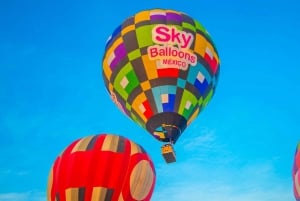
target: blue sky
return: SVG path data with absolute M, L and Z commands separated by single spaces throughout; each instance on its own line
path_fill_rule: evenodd
M 300 117 L 299 51 L 300 39 L 300 4 L 298 0 L 210 1 L 193 0 L 187 1 L 178 0 L 168 1 L 157 0 L 139 1 L 71 1 L 67 0 L 55 1 L 40 1 L 36 0 L 20 1 L 11 0 L 0 2 L 0 154 L 0 201 L 40 201 L 45 200 L 48 173 L 53 162 L 59 153 L 74 140 L 88 135 L 102 133 L 111 133 L 123 135 L 142 145 L 152 157 L 157 171 L 157 181 L 152 200 L 197 201 L 223 200 L 228 201 L 293 201 L 291 171 L 294 153 L 297 143 L 300 139 L 299 121 Z M 166 165 L 160 154 L 161 144 L 121 113 L 111 101 L 105 90 L 101 74 L 101 61 L 106 40 L 113 30 L 126 18 L 141 10 L 153 8 L 168 8 L 182 11 L 199 20 L 211 34 L 221 57 L 221 71 L 216 93 L 209 105 L 186 130 L 175 146 L 178 163 Z

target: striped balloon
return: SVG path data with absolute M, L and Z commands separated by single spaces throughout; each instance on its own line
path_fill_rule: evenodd
M 128 18 L 116 29 L 108 40 L 106 44 L 103 60 L 103 78 L 107 89 L 113 100 L 120 109 L 135 122 L 144 128 L 156 138 L 161 141 L 175 143 L 185 129 L 198 115 L 211 99 L 214 94 L 218 79 L 220 62 L 216 48 L 210 36 L 203 26 L 196 20 L 184 13 L 172 10 L 156 9 L 142 11 Z
M 156 178 L 154 165 L 149 156 L 142 147 L 124 137 L 110 134 L 99 134 L 101 135 L 88 136 L 75 141 L 69 145 L 55 161 L 49 175 L 47 194 L 48 201 L 147 201 L 151 198 L 154 188 Z
M 292 173 L 293 180 L 294 194 L 296 201 L 300 201 L 300 141 L 297 146 L 294 159 L 294 163 Z

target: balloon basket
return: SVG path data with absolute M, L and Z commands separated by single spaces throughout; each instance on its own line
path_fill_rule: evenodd
M 171 163 L 176 162 L 176 157 L 174 149 L 172 145 L 173 144 L 168 143 L 168 144 L 163 145 L 161 148 L 162 155 L 166 162 L 167 163 Z

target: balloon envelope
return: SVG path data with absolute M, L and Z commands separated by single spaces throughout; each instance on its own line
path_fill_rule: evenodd
M 293 182 L 294 192 L 295 199 L 298 201 L 300 201 L 300 141 L 297 146 L 294 159 L 294 163 L 292 173 Z
M 120 109 L 135 122 L 143 127 L 157 139 L 164 142 L 175 142 L 186 128 L 198 115 L 211 99 L 215 91 L 218 79 L 220 62 L 216 48 L 210 36 L 203 26 L 196 20 L 184 13 L 172 10 L 156 9 L 152 9 L 139 12 L 125 20 L 113 33 L 107 41 L 103 58 L 103 78 L 107 89 L 113 100 Z
M 89 136 L 75 141 L 69 145 L 55 161 L 49 175 L 47 194 L 48 201 L 136 201 L 138 200 L 149 201 L 152 195 L 156 178 L 153 163 L 142 147 L 124 137 L 110 134 L 100 134 L 102 135 Z

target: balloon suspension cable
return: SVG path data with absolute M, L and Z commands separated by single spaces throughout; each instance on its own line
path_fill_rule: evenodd
M 174 125 L 170 125 L 164 124 L 162 125 L 167 132 L 169 142 L 167 144 L 163 145 L 161 149 L 162 149 L 162 154 L 164 158 L 167 163 L 171 163 L 176 162 L 176 156 L 174 148 L 174 146 L 173 146 L 175 143 L 173 136 L 174 128 L 178 133 L 175 134 L 180 135 L 181 133 L 181 129 Z

